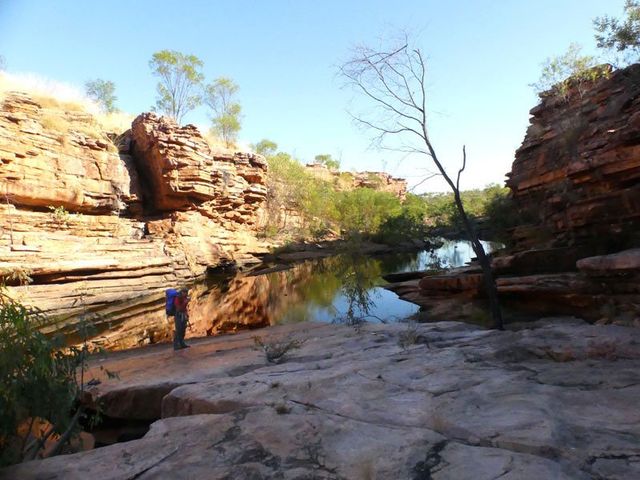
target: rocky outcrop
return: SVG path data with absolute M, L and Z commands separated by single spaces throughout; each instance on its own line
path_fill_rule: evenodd
M 520 225 L 512 231 L 512 248 L 493 259 L 499 293 L 504 305 L 521 311 L 566 313 L 604 322 L 615 320 L 640 325 L 640 267 L 638 263 L 640 240 L 640 65 L 633 65 L 594 82 L 589 88 L 572 88 L 567 97 L 547 96 L 532 111 L 531 124 L 522 145 L 518 150 L 507 182 Z M 454 285 L 461 286 L 467 296 L 481 296 L 484 290 L 469 275 L 477 275 L 478 269 L 426 278 L 403 285 L 401 290 L 422 305 L 428 305 L 430 296 Z
M 105 421 L 155 422 L 143 438 L 72 455 L 31 462 L 0 471 L 0 478 L 236 478 L 315 478 L 338 479 L 382 478 L 481 479 L 627 479 L 640 477 L 640 415 L 636 400 L 640 392 L 640 331 L 626 327 L 592 326 L 578 320 L 565 318 L 538 322 L 520 330 L 503 332 L 482 330 L 453 321 L 410 328 L 403 324 L 367 325 L 358 333 L 351 328 L 326 324 L 297 324 L 192 341 L 192 348 L 175 353 L 167 346 L 153 346 L 96 359 L 96 364 L 120 375 L 111 379 L 98 368 L 90 369 L 103 382 L 89 389 L 88 403 L 100 401 Z M 267 364 L 262 351 L 254 349 L 252 337 L 257 334 L 267 343 L 295 338 L 306 342 L 282 364 Z M 103 435 L 99 428 L 93 432 L 97 439 Z
M 22 207 L 46 209 L 50 206 L 63 207 L 70 211 L 94 214 L 108 214 L 120 211 L 139 202 L 140 196 L 135 172 L 128 158 L 121 159 L 117 149 L 97 124 L 92 115 L 79 111 L 66 111 L 63 106 L 53 102 L 47 105 L 33 100 L 27 95 L 15 92 L 1 100 L 0 117 L 0 183 L 2 187 L 3 202 Z
M 139 312 L 139 307 L 131 308 L 132 299 L 156 295 L 168 287 L 187 282 L 204 275 L 207 269 L 230 263 L 240 264 L 259 261 L 254 254 L 266 252 L 266 245 L 255 238 L 255 225 L 266 194 L 265 180 L 266 164 L 262 157 L 248 153 L 214 154 L 194 126 L 180 127 L 173 122 L 153 114 L 143 114 L 134 121 L 132 130 L 117 138 L 107 136 L 92 116 L 51 100 L 33 99 L 22 93 L 10 93 L 0 100 L 0 268 L 5 273 L 21 270 L 33 279 L 29 286 L 17 286 L 18 281 L 9 279 L 9 292 L 26 303 L 40 308 L 51 320 L 48 330 L 73 334 L 82 312 L 84 318 L 92 318 L 100 333 Z M 104 317 L 93 313 L 105 307 L 111 315 Z
M 246 223 L 255 222 L 254 212 L 264 201 L 267 193 L 265 182 L 267 166 L 263 157 L 248 153 L 222 154 L 213 155 L 209 146 L 196 127 L 191 124 L 181 128 L 172 120 L 166 117 L 159 117 L 153 113 L 146 113 L 137 117 L 132 124 L 131 137 L 132 152 L 138 168 L 146 182 L 149 209 L 160 211 L 173 211 L 189 209 L 197 205 L 217 219 Z
M 371 171 L 357 172 L 341 172 L 321 164 L 314 163 L 305 166 L 308 172 L 323 180 L 331 182 L 340 190 L 349 190 L 357 188 L 367 188 L 390 193 L 402 200 L 406 197 L 407 189 L 407 181 L 401 178 L 396 178 L 385 172 L 375 172 Z
M 612 73 L 609 78 L 600 80 L 585 91 L 572 90 L 568 98 L 545 97 L 539 106 L 531 110 L 531 124 L 522 145 L 518 150 L 507 183 L 520 214 L 528 223 L 516 228 L 513 235 L 516 251 L 546 248 L 588 248 L 592 254 L 603 254 L 640 245 L 640 64 Z M 567 255 L 567 251 L 557 251 L 560 257 Z

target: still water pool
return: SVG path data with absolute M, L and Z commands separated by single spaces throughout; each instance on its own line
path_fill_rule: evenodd
M 399 299 L 396 294 L 383 288 L 386 283 L 382 276 L 386 274 L 463 266 L 474 255 L 468 241 L 445 241 L 437 250 L 369 256 L 339 255 L 296 263 L 283 270 L 262 274 L 241 273 L 212 278 L 191 287 L 189 313 L 191 326 L 187 333 L 190 338 L 286 323 L 308 321 L 321 321 L 341 323 L 353 323 L 362 320 L 373 322 L 392 322 L 408 318 L 417 313 L 420 307 Z M 129 348 L 150 343 L 170 341 L 174 323 L 164 315 L 164 294 L 158 293 L 150 297 L 108 306 L 95 321 L 98 331 L 92 340 L 107 349 Z M 485 248 L 489 251 L 496 248 L 496 244 L 485 243 Z

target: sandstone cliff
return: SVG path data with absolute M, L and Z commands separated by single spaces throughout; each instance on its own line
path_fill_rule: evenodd
M 597 81 L 584 91 L 571 90 L 567 98 L 545 97 L 531 112 L 531 124 L 521 147 L 517 150 L 508 182 L 521 225 L 513 230 L 513 249 L 493 260 L 500 297 L 504 305 L 535 313 L 562 312 L 604 322 L 614 320 L 640 324 L 640 212 L 640 65 L 634 65 Z M 473 267 L 441 276 L 427 277 L 395 288 L 422 305 L 433 306 L 433 296 L 450 296 L 459 293 L 473 298 L 482 294 L 480 271 Z
M 402 200 L 406 197 L 407 189 L 407 181 L 401 178 L 396 178 L 385 172 L 342 172 L 329 168 L 322 164 L 307 164 L 305 167 L 308 172 L 321 179 L 334 183 L 338 189 L 348 190 L 358 188 L 369 188 L 390 193 Z
M 21 268 L 33 278 L 32 284 L 27 286 L 10 285 L 10 293 L 43 310 L 51 319 L 50 331 L 74 332 L 79 312 L 90 313 L 109 304 L 159 292 L 165 288 L 200 277 L 209 269 L 231 262 L 237 263 L 256 262 L 255 253 L 266 251 L 266 246 L 256 240 L 253 228 L 266 195 L 266 163 L 261 156 L 246 153 L 214 154 L 194 126 L 179 127 L 170 120 L 145 113 L 133 122 L 132 130 L 117 138 L 107 136 L 88 113 L 65 110 L 54 102 L 44 104 L 20 93 L 9 93 L 0 102 L 0 269 L 14 271 Z M 124 321 L 128 316 L 128 308 L 123 305 L 115 316 L 102 320 L 95 318 L 98 329 L 107 329 L 110 323 Z

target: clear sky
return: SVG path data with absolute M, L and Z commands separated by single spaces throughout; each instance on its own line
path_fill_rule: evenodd
M 467 148 L 469 166 L 461 182 L 464 188 L 481 187 L 491 182 L 502 183 L 528 125 L 528 112 L 538 101 L 528 85 L 538 79 L 541 63 L 548 57 L 563 53 L 571 42 L 582 43 L 585 53 L 594 53 L 592 18 L 606 14 L 621 16 L 624 0 L 353 0 L 280 0 L 176 1 L 146 0 L 0 0 L 0 50 L 9 72 L 31 72 L 81 87 L 87 79 L 100 78 L 115 81 L 120 109 L 133 113 L 146 112 L 154 103 L 156 82 L 147 64 L 154 51 L 172 49 L 195 54 L 204 61 L 207 80 L 228 75 L 240 85 L 239 98 L 244 113 L 240 141 L 247 144 L 268 138 L 306 163 L 319 153 L 329 153 L 342 160 L 343 169 L 386 170 L 415 184 L 423 174 L 428 159 L 406 159 L 368 148 L 370 135 L 353 124 L 347 112 L 352 92 L 342 88 L 336 70 L 354 45 L 373 43 L 381 36 L 402 28 L 417 33 L 420 48 L 428 55 L 430 132 L 434 146 L 451 171 L 457 170 L 463 143 Z M 200 109 L 186 116 L 187 123 L 207 124 L 207 111 Z M 420 186 L 417 192 L 442 189 L 436 180 Z

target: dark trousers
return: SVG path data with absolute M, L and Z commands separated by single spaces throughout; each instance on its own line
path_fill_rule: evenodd
M 184 338 L 185 336 L 187 324 L 187 317 L 185 312 L 176 312 L 174 322 L 175 326 L 174 333 L 173 344 L 174 350 L 185 346 Z

